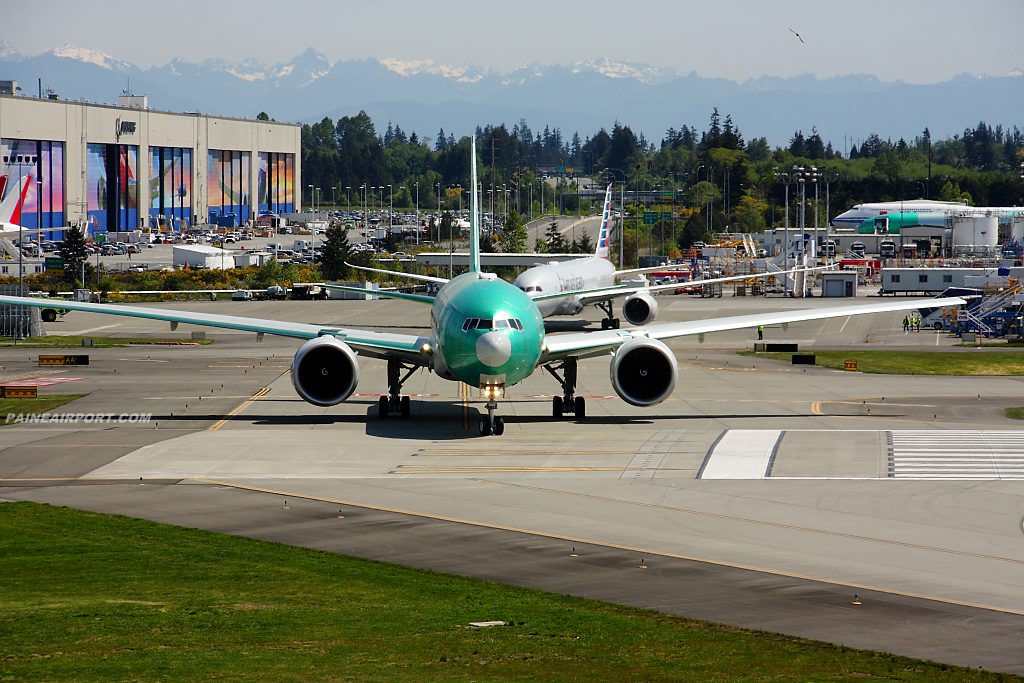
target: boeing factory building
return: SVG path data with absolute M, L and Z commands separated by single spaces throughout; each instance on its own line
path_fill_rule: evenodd
M 55 228 L 43 236 L 61 240 L 60 228 L 73 224 L 86 225 L 90 233 L 125 232 L 141 228 L 175 229 L 208 222 L 239 223 L 265 212 L 288 213 L 301 210 L 300 124 L 230 118 L 198 113 L 176 113 L 148 109 L 146 96 L 121 95 L 117 106 L 0 94 L 0 205 L 6 210 L 0 220 L 21 225 L 27 230 Z

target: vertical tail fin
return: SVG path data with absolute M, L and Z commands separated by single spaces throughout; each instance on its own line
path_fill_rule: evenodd
M 33 178 L 31 174 L 27 174 L 19 179 L 18 183 L 11 185 L 9 178 L 7 184 L 10 191 L 0 204 L 0 222 L 7 222 L 16 224 L 20 224 L 23 205 L 25 200 L 32 185 Z
M 609 184 L 606 192 L 601 223 L 595 252 L 595 256 L 602 258 L 608 259 L 610 255 L 609 244 L 610 211 L 612 191 L 612 184 Z
M 471 206 L 470 229 L 470 272 L 481 272 L 480 261 L 479 208 L 477 174 L 477 163 L 475 147 L 475 135 L 471 143 Z

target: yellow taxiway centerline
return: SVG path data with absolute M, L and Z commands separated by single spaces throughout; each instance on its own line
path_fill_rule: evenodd
M 228 413 L 228 415 L 210 427 L 207 431 L 215 431 L 227 423 L 230 418 L 238 414 L 243 410 L 254 402 L 259 398 L 269 392 L 269 387 L 263 387 L 250 398 Z

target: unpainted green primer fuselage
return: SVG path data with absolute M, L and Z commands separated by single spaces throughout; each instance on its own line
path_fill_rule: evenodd
M 496 384 L 508 387 L 517 384 L 532 374 L 538 364 L 544 340 L 543 320 L 537 307 L 526 294 L 516 287 L 500 279 L 483 279 L 480 274 L 471 272 L 456 277 L 443 286 L 434 301 L 431 312 L 431 322 L 436 342 L 435 352 L 458 379 L 471 386 L 478 387 L 484 384 Z M 494 357 L 481 352 L 480 338 L 485 335 L 505 335 L 509 341 L 507 359 L 499 365 L 484 364 L 480 357 L 494 361 Z M 466 320 L 475 319 L 518 319 L 522 324 L 522 330 L 511 328 L 489 330 L 477 329 L 463 330 Z

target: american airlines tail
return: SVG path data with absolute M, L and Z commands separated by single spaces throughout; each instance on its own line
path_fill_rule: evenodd
M 609 184 L 606 193 L 604 204 L 601 224 L 595 252 L 595 256 L 600 258 L 609 259 L 610 254 L 609 243 L 610 208 L 612 191 L 612 184 Z
M 471 143 L 471 181 L 472 185 L 471 196 L 470 241 L 470 272 L 481 272 L 480 260 L 479 211 L 475 141 L 475 136 Z
M 22 207 L 32 185 L 33 177 L 27 173 L 20 181 L 20 192 L 16 191 L 19 185 L 13 185 L 4 177 L 11 191 L 0 203 L 0 222 L 18 224 L 20 223 L 21 213 Z

